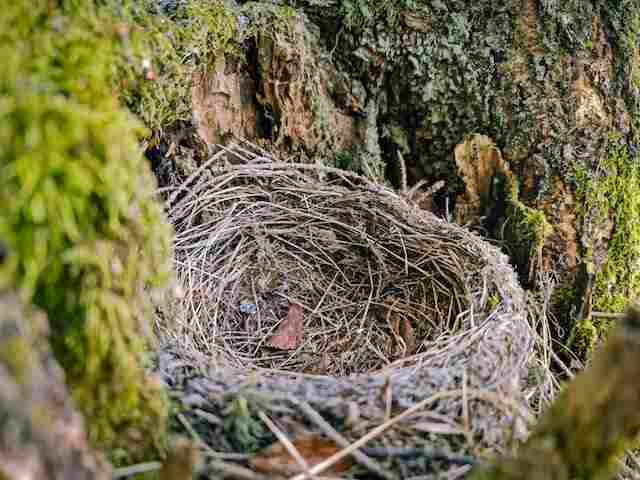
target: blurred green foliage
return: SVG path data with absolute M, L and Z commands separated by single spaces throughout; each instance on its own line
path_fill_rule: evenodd
M 161 286 L 168 279 L 170 260 L 170 230 L 159 204 L 154 199 L 155 181 L 140 151 L 136 134 L 142 132 L 141 124 L 122 108 L 113 89 L 123 48 L 114 24 L 99 15 L 91 2 L 68 0 L 5 3 L 0 20 L 0 160 L 0 238 L 8 249 L 8 257 L 0 267 L 0 286 L 13 288 L 47 312 L 51 324 L 53 349 L 64 370 L 76 404 L 85 416 L 93 444 L 107 451 L 116 463 L 157 457 L 163 449 L 166 423 L 166 403 L 160 386 L 147 377 L 142 366 L 149 334 L 150 304 L 142 290 Z

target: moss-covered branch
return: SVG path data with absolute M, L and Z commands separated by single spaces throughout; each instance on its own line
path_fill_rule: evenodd
M 611 334 L 605 347 L 594 356 L 592 364 L 566 388 L 541 420 L 535 431 L 519 451 L 516 457 L 505 459 L 489 470 L 478 472 L 472 480 L 560 480 L 581 479 L 598 480 L 611 478 L 616 469 L 616 462 L 640 431 L 640 325 L 640 310 L 632 309 L 618 327 Z
M 0 267 L 0 284 L 20 293 L 26 302 L 33 302 L 47 313 L 52 328 L 51 343 L 77 406 L 85 416 L 92 445 L 108 451 L 116 463 L 157 458 L 164 448 L 167 408 L 160 386 L 149 379 L 141 365 L 146 352 L 150 304 L 141 290 L 162 285 L 170 273 L 170 228 L 153 196 L 156 183 L 139 149 L 136 134 L 142 127 L 117 101 L 113 92 L 114 64 L 119 54 L 119 44 L 100 20 L 92 2 L 38 0 L 33 2 L 9 2 L 0 17 L 0 58 L 4 59 L 0 77 L 0 238 L 7 248 L 7 259 Z

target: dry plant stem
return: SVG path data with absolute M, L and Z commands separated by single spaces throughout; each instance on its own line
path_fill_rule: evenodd
M 621 325 L 611 334 L 604 348 L 596 353 L 590 365 L 571 382 L 555 401 L 539 423 L 536 429 L 514 458 L 505 459 L 489 470 L 478 472 L 472 480 L 567 480 L 578 478 L 601 480 L 610 479 L 618 466 L 616 460 L 640 433 L 640 328 L 640 310 L 632 309 L 627 314 Z
M 111 477 L 115 480 L 120 479 L 131 477 L 145 473 L 151 472 L 158 471 L 162 468 L 162 464 L 159 462 L 147 462 L 120 468 L 114 470 Z
M 466 369 L 463 373 L 462 381 L 463 413 L 463 421 L 465 436 L 467 440 L 468 446 L 471 448 L 473 445 L 473 438 L 470 423 L 469 401 Z
M 306 402 L 297 400 L 292 398 L 291 402 L 298 406 L 307 417 L 313 422 L 332 440 L 339 446 L 343 448 L 348 448 L 351 443 L 341 435 L 314 409 Z M 376 462 L 370 458 L 360 450 L 355 450 L 352 455 L 357 462 L 372 472 L 385 479 L 390 480 L 394 480 L 398 478 L 391 473 L 385 470 Z
M 271 480 L 272 477 L 256 473 L 251 470 L 232 463 L 229 463 L 217 460 L 212 460 L 207 463 L 209 467 L 223 473 L 228 477 L 229 477 L 241 480 Z
M 381 425 L 375 428 L 348 447 L 338 452 L 326 460 L 316 465 L 309 470 L 309 473 L 314 474 L 320 473 L 360 448 L 383 433 L 392 426 L 438 400 L 461 395 L 461 390 L 454 390 L 437 393 L 422 401 Z M 301 474 L 293 477 L 289 480 L 304 480 L 305 476 Z
M 400 191 L 402 194 L 406 194 L 408 189 L 407 169 L 405 160 L 401 152 L 399 150 L 397 151 L 400 173 Z
M 317 480 L 317 477 L 313 474 L 309 472 L 309 466 L 304 458 L 290 440 L 286 436 L 271 420 L 264 412 L 260 411 L 258 414 L 259 418 L 266 424 L 269 429 L 283 445 L 291 456 L 295 459 L 299 466 L 303 471 L 303 479 Z

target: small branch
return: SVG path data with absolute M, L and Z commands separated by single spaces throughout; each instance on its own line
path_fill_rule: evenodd
M 365 447 L 361 450 L 371 457 L 380 458 L 390 457 L 408 459 L 423 458 L 429 461 L 441 461 L 455 465 L 477 465 L 482 463 L 472 457 L 460 456 L 451 456 L 442 452 L 432 451 L 424 448 L 412 447 L 389 447 L 377 448 Z
M 291 398 L 292 403 L 299 407 L 305 415 L 321 429 L 324 434 L 342 448 L 348 448 L 351 443 L 338 432 L 314 409 L 306 401 L 299 401 L 295 398 Z M 371 459 L 360 450 L 355 450 L 352 455 L 358 463 L 365 467 L 379 476 L 388 480 L 393 480 L 398 477 L 385 470 L 376 462 Z
M 428 405 L 440 400 L 457 396 L 461 394 L 460 390 L 450 390 L 437 393 L 420 402 L 388 421 L 371 430 L 371 431 L 353 443 L 348 447 L 338 452 L 327 459 L 311 468 L 309 473 L 318 474 L 327 469 L 345 457 L 351 454 L 370 441 L 379 436 L 392 426 L 424 408 Z M 304 480 L 305 474 L 295 475 L 291 480 Z
M 147 462 L 125 467 L 114 469 L 112 476 L 113 480 L 120 479 L 130 477 L 132 476 L 150 472 L 159 471 L 162 467 L 162 463 L 154 461 L 152 462 Z
M 419 205 L 427 198 L 433 195 L 443 188 L 444 188 L 445 184 L 444 180 L 440 180 L 432 185 L 425 191 L 421 193 L 415 200 Z
M 407 172 L 406 163 L 402 154 L 400 150 L 398 150 L 397 153 L 399 165 L 400 173 L 400 192 L 404 195 L 408 189 L 408 185 Z
M 271 420 L 264 412 L 260 411 L 258 414 L 259 418 L 265 423 L 270 430 L 284 446 L 291 456 L 295 459 L 299 466 L 303 471 L 303 479 L 309 478 L 317 480 L 317 477 L 311 472 L 308 464 L 304 458 L 293 444 L 286 436 Z

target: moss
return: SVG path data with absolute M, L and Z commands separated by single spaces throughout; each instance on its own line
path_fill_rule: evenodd
M 27 376 L 33 366 L 33 357 L 30 346 L 23 338 L 17 336 L 0 344 L 0 362 L 8 368 L 10 374 L 20 385 L 30 380 Z
M 570 315 L 577 298 L 577 291 L 574 285 L 562 285 L 554 290 L 551 303 L 556 306 L 560 318 L 569 318 Z
M 116 58 L 116 88 L 128 108 L 139 116 L 150 129 L 159 134 L 165 129 L 181 121 L 191 122 L 191 88 L 194 72 L 215 65 L 217 57 L 225 55 L 233 56 L 239 54 L 238 27 L 235 15 L 224 0 L 199 0 L 180 2 L 179 6 L 169 12 L 159 9 L 158 2 L 150 0 L 122 2 L 111 0 L 103 7 L 101 18 L 119 37 L 123 53 Z
M 587 358 L 590 356 L 597 344 L 598 339 L 601 338 L 603 333 L 602 328 L 596 325 L 592 318 L 588 317 L 588 318 L 583 319 L 575 325 L 567 342 L 568 347 L 569 347 L 574 355 L 581 359 Z
M 505 241 L 513 262 L 518 266 L 519 271 L 525 278 L 526 282 L 532 280 L 531 276 L 536 272 L 536 262 L 539 262 L 542 256 L 542 250 L 547 239 L 553 230 L 543 211 L 532 208 L 524 204 L 519 198 L 519 187 L 516 179 L 512 176 L 507 179 L 505 185 L 507 196 L 506 219 L 502 228 L 502 237 Z
M 87 419 L 92 444 L 111 452 L 123 449 L 129 462 L 156 457 L 163 448 L 167 410 L 160 386 L 148 380 L 140 364 L 146 346 L 145 325 L 151 311 L 142 289 L 161 286 L 168 277 L 170 256 L 170 229 L 153 197 L 154 180 L 138 148 L 136 132 L 142 132 L 141 125 L 119 106 L 112 89 L 120 47 L 89 3 L 68 1 L 53 2 L 42 0 L 31 2 L 10 2 L 0 18 L 0 57 L 4 58 L 0 79 L 0 235 L 11 254 L 0 267 L 0 285 L 19 289 L 23 298 L 43 308 L 50 318 L 53 350 L 64 369 L 75 400 Z
M 334 161 L 335 167 L 345 170 L 350 170 L 358 172 L 359 170 L 352 153 L 348 151 L 345 151 L 337 153 Z
M 242 452 L 252 453 L 270 444 L 273 440 L 273 436 L 258 417 L 248 400 L 242 396 L 237 396 L 225 412 L 224 429 L 225 436 L 231 439 L 234 448 Z
M 592 296 L 593 310 L 618 313 L 623 311 L 629 303 L 638 300 L 640 292 L 640 222 L 640 157 L 629 152 L 629 148 L 624 140 L 617 136 L 611 136 L 608 143 L 606 159 L 593 174 L 587 174 L 592 170 L 581 167 L 576 168 L 577 197 L 581 208 L 577 211 L 582 221 L 592 225 L 595 230 L 591 237 L 596 238 L 601 237 L 607 233 L 597 231 L 607 225 L 611 225 L 613 230 L 606 242 L 606 256 L 600 268 L 596 269 L 593 257 L 593 245 L 585 251 L 583 260 L 589 267 L 594 276 Z M 611 325 L 611 321 L 599 318 L 595 319 L 584 318 L 575 327 L 572 335 L 582 346 L 590 347 L 606 334 Z
M 25 472 L 38 472 L 37 478 L 89 478 L 100 480 L 111 478 L 111 469 L 103 460 L 102 455 L 97 455 L 89 447 L 82 419 L 75 408 L 64 384 L 64 375 L 52 354 L 48 339 L 50 331 L 46 316 L 33 307 L 25 308 L 14 291 L 6 291 L 0 287 L 0 455 L 4 459 L 0 464 L 0 470 L 13 479 L 31 475 Z M 11 452 L 19 452 L 18 456 Z
M 488 307 L 490 311 L 494 310 L 502 301 L 502 299 L 499 293 L 495 293 L 489 297 L 488 302 Z

